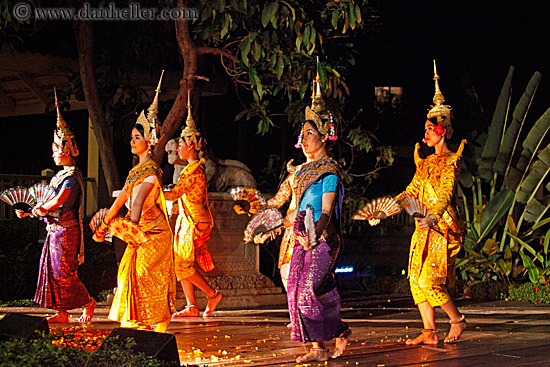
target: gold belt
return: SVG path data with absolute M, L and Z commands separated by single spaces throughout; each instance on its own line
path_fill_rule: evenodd
M 79 226 L 79 223 L 78 219 L 70 219 L 72 220 L 61 221 L 53 223 L 48 223 L 46 229 L 47 231 L 63 229 L 63 228 L 67 228 Z

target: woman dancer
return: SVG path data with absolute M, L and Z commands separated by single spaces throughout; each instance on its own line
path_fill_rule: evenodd
M 136 327 L 149 330 L 151 325 L 156 325 L 155 331 L 165 333 L 171 320 L 171 313 L 175 311 L 175 281 L 173 265 L 172 234 L 168 221 L 165 203 L 161 185 L 161 170 L 157 163 L 151 159 L 152 148 L 157 142 L 158 126 L 157 121 L 159 82 L 155 97 L 146 117 L 143 111 L 133 128 L 131 138 L 131 152 L 139 157 L 139 163 L 130 171 L 123 189 L 111 207 L 102 224 L 95 232 L 94 239 L 99 242 L 103 240 L 109 224 L 122 206 L 126 203 L 128 210 L 127 219 L 137 224 L 148 240 L 138 247 L 129 243 L 121 260 L 117 278 L 117 288 L 109 315 L 109 319 L 120 322 L 122 327 Z
M 60 112 L 56 93 L 55 100 L 57 112 L 57 128 L 54 133 L 54 141 L 52 145 L 53 159 L 56 165 L 64 167 L 52 179 L 49 184 L 56 190 L 57 196 L 46 203 L 38 203 L 33 209 L 32 213 L 36 216 L 42 216 L 47 224 L 47 237 L 43 247 L 40 263 L 38 282 L 34 301 L 43 306 L 58 311 L 55 315 L 49 318 L 48 322 L 66 323 L 70 321 L 68 310 L 83 307 L 84 311 L 77 321 L 86 323 L 92 319 L 96 303 L 78 277 L 77 272 L 78 266 L 84 262 L 84 247 L 82 225 L 82 211 L 83 181 L 81 172 L 75 165 L 74 157 L 78 156 L 79 152 L 77 147 L 74 133 L 69 129 Z M 21 218 L 31 215 L 20 210 L 16 210 L 17 217 Z
M 343 187 L 341 183 L 338 164 L 329 157 L 327 144 L 337 138 L 331 113 L 326 109 L 320 90 L 320 79 L 318 73 L 314 85 L 312 108 L 306 108 L 306 120 L 302 128 L 297 147 L 301 147 L 307 161 L 296 170 L 292 188 L 297 200 L 297 209 L 285 217 L 285 227 L 294 226 L 296 244 L 293 249 L 287 286 L 288 302 L 292 328 L 291 339 L 304 343 L 311 343 L 312 347 L 308 353 L 297 358 L 296 362 L 327 361 L 330 357 L 336 358 L 342 355 L 346 349 L 351 333 L 349 326 L 340 320 L 340 301 L 332 272 L 341 243 L 340 230 L 340 216 L 343 197 Z M 315 222 L 314 235 L 305 229 L 304 220 L 306 208 L 311 208 Z M 324 343 L 336 338 L 334 351 L 331 356 Z M 269 235 L 255 237 L 255 242 L 263 242 Z
M 200 132 L 196 129 L 191 110 L 190 96 L 188 94 L 188 114 L 185 127 L 182 131 L 179 141 L 177 152 L 180 159 L 189 162 L 180 174 L 178 182 L 171 191 L 165 191 L 166 200 L 177 201 L 178 209 L 178 216 L 176 220 L 174 242 L 176 280 L 180 281 L 185 295 L 187 304 L 185 308 L 173 316 L 178 317 L 196 317 L 200 315 L 195 296 L 195 286 L 205 292 L 208 300 L 203 316 L 209 316 L 216 308 L 222 298 L 222 294 L 210 286 L 201 274 L 197 272 L 194 266 L 195 261 L 205 273 L 215 268 L 206 243 L 210 236 L 214 222 L 208 205 L 207 194 L 207 187 L 204 157 L 199 160 L 198 155 L 202 148 L 202 138 Z
M 416 172 L 411 182 L 404 191 L 395 198 L 398 201 L 407 196 L 415 197 L 429 209 L 430 214 L 423 218 L 416 218 L 416 228 L 411 240 L 408 275 L 413 298 L 420 312 L 424 328 L 418 337 L 405 341 L 409 345 L 424 344 L 437 344 L 439 340 L 436 329 L 435 316 L 435 307 L 440 306 L 450 318 L 450 330 L 444 341 L 448 343 L 458 340 L 466 326 L 466 321 L 454 304 L 447 290 L 454 285 L 455 275 L 455 258 L 463 242 L 464 226 L 459 216 L 455 201 L 456 181 L 458 174 L 458 163 L 466 141 L 463 140 L 456 154 L 449 150 L 447 140 L 451 138 L 453 130 L 451 122 L 452 116 L 450 106 L 442 104 L 446 101 L 439 88 L 437 71 L 434 62 L 435 95 L 433 99 L 434 105 L 427 115 L 423 142 L 435 149 L 435 153 L 424 159 L 419 158 L 419 146 L 417 142 L 414 156 Z M 370 224 L 377 224 L 376 220 Z

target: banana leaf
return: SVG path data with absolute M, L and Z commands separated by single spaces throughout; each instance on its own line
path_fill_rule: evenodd
M 473 180 L 473 176 L 469 169 L 465 163 L 461 161 L 459 164 L 460 166 L 460 172 L 458 178 L 459 183 L 464 187 L 467 188 L 471 188 L 474 184 Z
M 489 129 L 488 135 L 484 147 L 479 165 L 478 172 L 479 176 L 484 180 L 489 181 L 493 179 L 493 167 L 503 135 L 505 127 L 506 118 L 508 114 L 512 88 L 512 79 L 514 71 L 513 65 L 509 70 L 508 75 L 501 90 Z
M 481 216 L 481 228 L 480 235 L 477 242 L 480 243 L 482 239 L 490 233 L 494 227 L 506 213 L 509 209 L 514 201 L 514 192 L 507 188 L 505 188 L 493 197 L 482 211 Z
M 469 143 L 465 145 L 464 150 L 462 157 L 461 162 L 463 162 L 468 169 L 474 176 L 478 176 L 478 168 L 485 143 L 487 139 L 487 132 L 480 132 L 474 131 L 467 134 L 467 139 Z
M 550 222 L 550 218 L 546 218 L 543 220 L 537 221 L 525 234 L 525 236 L 531 235 L 534 231 Z
M 550 195 L 546 195 L 541 201 L 537 200 L 538 199 L 533 198 L 528 202 L 524 210 L 523 214 L 525 221 L 539 224 L 542 218 L 550 208 Z
M 522 183 L 517 194 L 517 201 L 521 203 L 526 203 L 533 199 L 536 193 L 543 184 L 546 177 L 550 172 L 550 146 L 547 147 L 537 154 L 538 160 L 533 165 L 532 169 Z
M 511 159 L 516 148 L 523 124 L 541 78 L 541 72 L 535 72 L 520 100 L 514 110 L 512 120 L 505 133 L 493 167 L 494 172 L 502 176 L 506 176 L 510 165 Z
M 544 238 L 543 245 L 543 253 L 546 255 L 548 255 L 548 249 L 550 242 L 550 229 L 546 234 Z
M 520 157 L 514 168 L 511 168 L 506 178 L 505 186 L 513 190 L 516 190 L 519 184 L 527 174 L 527 169 L 531 164 L 535 157 L 537 152 L 542 144 L 546 135 L 550 129 L 550 109 L 548 109 L 537 121 L 531 129 L 522 144 L 523 149 Z
M 537 253 L 533 247 L 532 247 L 524 241 L 522 240 L 518 237 L 513 235 L 508 232 L 508 233 L 512 239 L 516 240 L 522 247 L 522 249 L 526 249 L 527 250 L 536 257 L 537 257 Z M 523 256 L 524 255 L 521 251 L 520 254 L 521 255 L 523 259 Z M 526 268 L 525 264 L 525 260 L 524 263 L 524 265 Z

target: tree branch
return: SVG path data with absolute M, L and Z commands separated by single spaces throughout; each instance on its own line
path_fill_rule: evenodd
M 198 47 L 197 51 L 199 56 L 205 54 L 210 54 L 219 55 L 223 57 L 226 57 L 234 61 L 234 55 L 229 51 L 217 48 L 211 47 Z

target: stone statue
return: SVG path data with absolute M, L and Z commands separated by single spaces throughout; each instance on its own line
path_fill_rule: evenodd
M 207 157 L 205 173 L 206 173 L 209 190 L 218 192 L 227 191 L 232 187 L 239 186 L 245 186 L 255 188 L 258 186 L 249 168 L 241 162 L 236 160 L 225 160 Z
M 227 160 L 212 158 L 205 154 L 206 162 L 206 167 L 205 171 L 208 185 L 208 190 L 212 192 L 227 192 L 231 187 L 238 186 L 244 186 L 256 188 L 257 184 L 249 168 L 241 162 L 236 160 Z M 177 183 L 181 172 L 185 166 L 185 162 L 179 159 L 177 152 L 178 143 L 178 139 L 170 139 L 166 145 L 165 150 L 168 154 L 168 163 L 174 165 L 173 184 Z
M 168 163 L 174 165 L 174 170 L 172 182 L 173 184 L 177 183 L 181 172 L 185 166 L 187 162 L 184 162 L 179 158 L 177 153 L 178 143 L 178 139 L 171 139 L 166 143 L 165 150 L 168 155 Z

